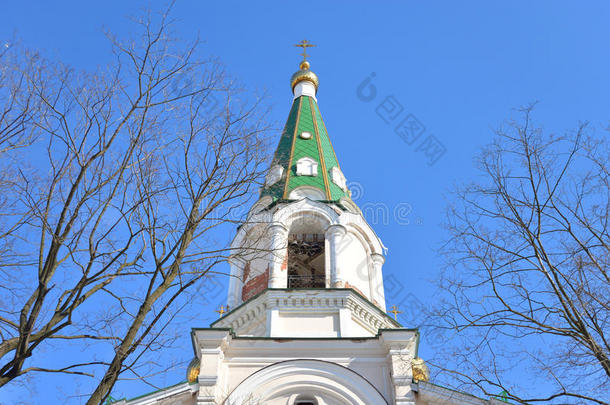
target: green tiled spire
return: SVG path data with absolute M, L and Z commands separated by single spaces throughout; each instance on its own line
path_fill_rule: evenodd
M 325 196 L 324 200 L 337 201 L 344 197 L 349 197 L 348 191 L 343 189 L 333 181 L 333 167 L 341 170 L 315 98 L 308 95 L 301 95 L 294 99 L 286 124 L 283 131 L 271 166 L 271 170 L 277 169 L 277 164 L 283 168 L 281 178 L 272 184 L 266 184 L 261 191 L 261 196 L 271 196 L 274 200 L 289 199 L 290 193 L 295 189 L 302 186 L 314 187 L 322 192 Z M 297 161 L 306 157 L 313 159 L 317 165 L 317 176 L 297 175 Z M 310 137 L 301 134 L 310 133 Z

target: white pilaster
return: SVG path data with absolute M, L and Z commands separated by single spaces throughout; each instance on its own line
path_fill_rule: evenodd
M 227 304 L 230 309 L 234 308 L 241 303 L 241 293 L 243 286 L 243 270 L 244 262 L 235 256 L 231 256 L 228 261 L 230 266 L 230 272 L 231 276 L 229 279 L 229 284 L 227 300 Z
M 350 337 L 354 336 L 354 334 L 350 327 L 353 321 L 352 319 L 351 310 L 347 308 L 341 308 L 339 311 L 339 320 L 340 324 L 339 331 L 340 337 Z
M 392 380 L 394 387 L 394 396 L 396 405 L 415 405 L 415 399 L 411 384 L 413 375 L 412 372 L 412 360 L 415 356 L 415 348 L 417 339 L 416 334 L 412 331 L 396 330 L 394 331 L 383 331 L 382 338 L 388 349 L 388 358 L 390 362 Z
M 271 253 L 269 283 L 269 288 L 287 288 L 287 269 L 285 265 L 287 254 L 288 230 L 282 223 L 274 223 L 269 226 L 269 230 L 271 239 Z
M 273 337 L 282 336 L 282 330 L 278 327 L 279 321 L 279 309 L 275 308 L 267 309 L 267 329 L 269 336 Z
M 382 267 L 385 261 L 385 257 L 380 254 L 374 253 L 370 256 L 373 264 L 373 270 L 370 278 L 371 286 L 370 284 L 371 291 L 371 295 L 373 299 L 380 307 L 385 313 L 386 307 L 382 271 Z
M 329 243 L 329 258 L 331 282 L 331 287 L 343 288 L 345 285 L 344 275 L 342 274 L 341 261 L 337 259 L 341 249 L 341 243 L 346 233 L 346 229 L 343 225 L 333 224 L 327 228 L 325 236 Z
M 224 348 L 227 345 L 229 337 L 228 332 L 223 330 L 215 331 L 208 330 L 206 331 L 197 331 L 195 334 L 195 342 L 198 347 L 200 360 L 200 373 L 198 378 L 199 390 L 197 397 L 197 405 L 213 405 L 219 403 L 223 395 L 219 382 L 221 375 L 222 360 L 224 359 Z

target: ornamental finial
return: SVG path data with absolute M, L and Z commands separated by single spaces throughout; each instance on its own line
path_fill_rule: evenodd
M 430 382 L 430 373 L 428 368 L 424 360 L 418 357 L 417 357 L 412 360 L 412 372 L 413 380 L 417 381 Z
M 301 82 L 305 81 L 309 82 L 313 84 L 314 88 L 310 95 L 315 96 L 319 84 L 317 76 L 310 69 L 310 65 L 307 59 L 308 55 L 307 52 L 307 48 L 313 47 L 317 46 L 308 41 L 305 39 L 294 45 L 303 49 L 302 55 L 303 59 L 300 63 L 299 68 L 300 70 L 294 74 L 291 78 L 291 87 L 294 93 L 296 85 Z M 305 93 L 299 93 L 300 96 Z
M 394 314 L 394 319 L 397 320 L 397 315 L 402 313 L 402 311 L 399 311 L 397 307 L 394 305 L 393 305 L 388 312 Z
M 190 383 L 194 383 L 198 381 L 198 377 L 200 373 L 200 359 L 196 356 L 190 363 L 187 368 L 187 381 Z
M 303 51 L 301 54 L 303 57 L 303 62 L 306 62 L 308 56 L 309 56 L 306 51 L 308 47 L 313 47 L 317 46 L 313 44 L 308 41 L 309 40 L 304 39 L 303 40 L 299 42 L 300 43 L 293 45 L 296 47 L 300 47 L 304 50 Z
M 215 312 L 219 314 L 219 317 L 222 317 L 224 313 L 228 312 L 228 307 L 226 310 L 224 306 L 225 305 L 221 305 L 219 309 L 214 311 Z

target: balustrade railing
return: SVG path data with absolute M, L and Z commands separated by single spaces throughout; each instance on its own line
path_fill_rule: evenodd
M 288 288 L 325 288 L 325 275 L 315 275 L 311 276 L 303 275 L 288 275 Z

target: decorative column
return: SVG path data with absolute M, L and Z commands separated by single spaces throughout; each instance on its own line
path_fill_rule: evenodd
M 372 273 L 370 276 L 370 287 L 372 299 L 385 313 L 386 309 L 385 297 L 383 282 L 382 267 L 385 261 L 385 257 L 383 255 L 376 253 L 371 254 L 371 258 L 373 266 Z
M 225 330 L 214 331 L 208 330 L 204 331 L 200 330 L 194 330 L 194 342 L 200 354 L 200 372 L 198 377 L 199 391 L 197 397 L 197 405 L 214 405 L 219 403 L 223 399 L 222 382 L 218 380 L 221 376 L 222 362 L 224 358 L 224 352 L 230 340 L 229 333 Z
M 271 253 L 269 283 L 269 288 L 287 288 L 287 256 L 288 234 L 288 230 L 282 223 L 274 223 L 269 226 L 270 237 L 271 241 L 270 245 Z
M 235 255 L 231 255 L 228 260 L 230 267 L 230 273 L 228 295 L 227 300 L 227 304 L 230 309 L 237 307 L 241 302 L 241 292 L 244 284 L 243 277 L 243 269 L 245 264 L 244 260 Z
M 411 386 L 413 378 L 412 369 L 412 361 L 416 354 L 416 349 L 418 338 L 418 332 L 406 330 L 384 330 L 381 334 L 381 339 L 388 350 L 388 358 L 390 362 L 391 377 L 394 388 L 395 405 L 416 405 L 415 397 Z
M 333 224 L 328 227 L 326 231 L 325 236 L 329 244 L 329 255 L 331 287 L 338 288 L 343 288 L 345 285 L 345 275 L 342 271 L 339 256 L 341 250 L 343 238 L 346 233 L 346 229 L 344 226 L 337 224 Z

